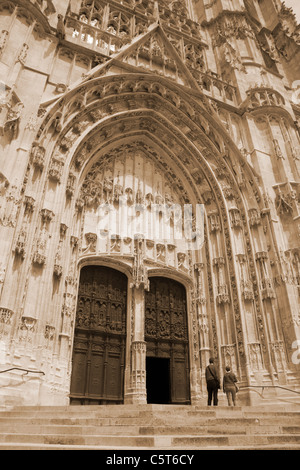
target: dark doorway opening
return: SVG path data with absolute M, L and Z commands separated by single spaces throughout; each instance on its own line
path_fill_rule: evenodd
M 146 377 L 147 399 L 147 403 L 152 404 L 167 404 L 171 402 L 170 385 L 170 359 L 168 358 L 146 357 Z

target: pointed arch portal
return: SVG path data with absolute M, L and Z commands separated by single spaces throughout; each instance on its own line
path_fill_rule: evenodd
M 245 385 L 266 376 L 271 380 L 285 374 L 287 364 L 285 352 L 281 347 L 283 336 L 278 310 L 278 301 L 272 279 L 272 264 L 264 247 L 269 246 L 268 209 L 259 189 L 255 172 L 224 127 L 212 102 L 199 88 L 160 27 L 156 25 L 142 38 L 95 68 L 78 84 L 51 103 L 40 127 L 31 151 L 27 190 L 29 194 L 43 187 L 43 199 L 37 201 L 33 212 L 25 212 L 25 225 L 35 221 L 39 235 L 34 260 L 46 260 L 50 237 L 57 281 L 66 265 L 64 280 L 57 289 L 57 305 L 60 297 L 64 299 L 60 337 L 60 355 L 69 364 L 69 340 L 74 338 L 70 401 L 88 403 L 111 403 L 157 401 L 150 379 L 158 369 L 165 380 L 165 394 L 157 399 L 173 403 L 187 403 L 198 400 L 205 390 L 204 370 L 209 356 L 214 355 L 223 369 L 229 363 Z M 191 204 L 190 223 L 195 221 L 195 206 L 204 205 L 203 244 L 196 250 L 188 244 L 183 248 L 174 238 L 177 217 L 166 210 L 171 229 L 168 236 L 161 230 L 157 236 L 145 228 L 154 202 L 168 208 L 173 202 L 179 207 Z M 119 214 L 121 200 L 128 213 L 136 205 L 135 228 L 128 234 L 105 225 L 107 218 L 104 205 Z M 169 59 L 166 63 L 167 77 L 156 72 L 160 57 L 152 53 L 147 71 L 142 64 L 148 60 L 148 39 L 151 52 L 162 46 Z M 172 317 L 171 327 L 181 318 L 180 337 L 166 336 L 167 317 Z M 80 266 L 102 264 L 108 267 L 82 267 L 74 333 L 73 302 L 77 297 Z M 184 289 L 173 282 L 160 279 L 152 274 L 156 270 L 168 279 L 185 279 Z M 187 305 L 178 313 L 173 309 L 171 298 L 181 292 L 179 303 Z M 61 216 L 61 233 L 54 235 L 54 211 Z M 112 272 L 122 264 L 126 267 L 126 275 Z M 129 223 L 121 214 L 119 228 L 124 229 Z M 159 228 L 162 217 L 161 210 L 152 227 Z M 38 285 L 30 277 L 28 291 Z M 165 296 L 168 305 L 161 306 L 159 298 Z M 22 246 L 21 230 L 15 246 Z M 151 333 L 151 320 L 156 333 Z M 151 305 L 154 300 L 154 318 Z
M 299 141 L 294 90 L 282 87 L 273 66 L 283 51 L 264 47 L 273 42 L 251 20 L 251 11 L 222 11 L 205 2 L 209 21 L 193 22 L 177 2 L 135 1 L 61 1 L 57 29 L 51 1 L 0 0 L 0 53 L 4 76 L 0 118 L 0 232 L 0 356 L 7 365 L 45 371 L 40 383 L 30 380 L 15 387 L 14 372 L 0 375 L 1 395 L 7 399 L 45 404 L 168 403 L 204 404 L 206 395 L 205 369 L 210 356 L 214 356 L 221 375 L 228 364 L 235 372 L 243 390 L 238 396 L 245 405 L 253 400 L 252 385 L 285 385 L 299 390 L 300 376 L 293 348 L 299 335 L 300 223 Z M 263 83 L 253 86 L 264 70 Z M 196 17 L 203 16 L 197 5 Z M 247 71 L 250 83 L 245 86 Z
M 153 401 L 162 400 L 175 403 L 188 403 L 205 388 L 203 372 L 210 354 L 218 357 L 221 365 L 230 364 L 244 381 L 249 381 L 248 358 L 255 344 L 257 370 L 261 373 L 270 360 L 260 342 L 266 339 L 264 321 L 260 313 L 260 298 L 254 294 L 253 285 L 259 283 L 259 271 L 250 268 L 256 260 L 248 236 L 247 208 L 240 189 L 250 193 L 251 209 L 256 208 L 258 213 L 260 200 L 251 168 L 229 139 L 212 108 L 202 94 L 192 97 L 188 95 L 186 89 L 156 75 L 128 72 L 90 78 L 80 89 L 71 92 L 70 100 L 64 102 L 63 127 L 58 127 L 57 144 L 50 157 L 49 172 L 61 168 L 61 191 L 66 190 L 65 210 L 73 217 L 70 230 L 81 239 L 81 247 L 73 250 L 73 264 L 84 259 L 96 259 L 100 256 L 112 260 L 123 260 L 131 271 L 130 288 L 130 336 L 123 337 L 123 349 L 117 360 L 120 382 L 117 394 L 99 394 L 94 398 L 99 402 L 146 401 L 151 376 L 159 368 L 165 379 L 165 397 L 149 397 Z M 99 205 L 111 205 L 117 211 L 122 197 L 127 208 L 137 204 L 144 208 L 139 212 L 144 216 L 155 201 L 166 206 L 172 201 L 180 205 L 191 204 L 193 208 L 198 204 L 205 205 L 205 222 L 203 228 L 204 246 L 201 250 L 181 249 L 179 244 L 162 236 L 160 240 L 147 233 L 138 241 L 137 236 L 141 226 L 136 225 L 136 231 L 122 236 L 117 230 L 104 237 L 107 228 L 96 224 L 105 222 L 105 214 L 98 212 Z M 176 361 L 172 351 L 177 345 L 176 341 L 163 341 L 143 336 L 137 326 L 144 314 L 141 305 L 149 301 L 147 292 L 149 267 L 166 267 L 171 271 L 188 277 L 192 286 L 187 301 L 190 306 L 187 325 L 191 342 L 186 338 L 181 343 L 182 360 Z M 94 359 L 87 351 L 93 349 L 93 343 L 88 343 L 86 353 L 78 352 L 79 362 L 74 357 L 71 390 L 72 402 L 81 392 L 84 402 L 85 392 L 73 384 L 78 376 L 88 390 L 94 379 L 88 370 Z M 46 118 L 44 132 L 50 132 L 57 123 L 56 104 L 52 111 L 53 120 Z M 74 352 L 80 338 L 75 335 Z M 121 219 L 121 229 L 126 225 L 126 220 Z M 109 366 L 103 363 L 103 375 Z M 168 344 L 168 353 L 161 354 Z M 103 332 L 96 337 L 103 340 Z M 83 366 L 80 374 L 75 371 Z M 125 368 L 125 376 L 119 372 Z

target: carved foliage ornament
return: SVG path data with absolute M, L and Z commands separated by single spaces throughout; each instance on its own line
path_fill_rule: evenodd
M 12 319 L 14 312 L 8 308 L 0 307 L 0 339 L 2 339 L 9 335 Z
M 145 326 L 145 335 L 151 338 L 156 338 L 162 340 L 187 340 L 186 309 L 186 305 L 185 290 L 182 286 L 173 284 L 170 280 L 161 281 L 160 279 L 152 279 L 151 282 L 153 289 L 146 293 L 145 308 L 146 313 Z
M 299 183 L 288 182 L 282 184 L 276 185 L 273 187 L 276 194 L 275 201 L 276 208 L 278 212 L 281 216 L 286 216 L 284 215 L 295 217 L 299 215 L 300 204 L 300 200 Z
M 111 192 L 111 188 L 110 190 L 108 185 L 108 189 L 107 193 L 109 194 Z M 226 216 L 223 218 L 226 219 Z M 102 189 L 103 189 L 103 188 L 102 187 Z M 229 248 L 228 247 L 228 249 L 229 249 Z M 237 306 L 237 308 L 238 308 L 238 307 Z

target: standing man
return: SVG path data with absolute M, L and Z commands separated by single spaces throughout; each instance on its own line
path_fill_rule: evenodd
M 214 360 L 215 359 L 211 358 L 209 360 L 209 364 L 206 368 L 206 379 L 208 395 L 208 406 L 211 406 L 212 399 L 213 397 L 213 405 L 216 406 L 218 405 L 218 391 L 220 388 L 220 381 L 218 373 L 216 368 L 214 364 Z

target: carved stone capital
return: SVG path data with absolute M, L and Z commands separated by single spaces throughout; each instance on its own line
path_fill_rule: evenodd
M 50 210 L 45 208 L 41 210 L 40 213 L 43 223 L 47 223 L 51 221 L 53 219 L 54 215 L 54 213 Z

